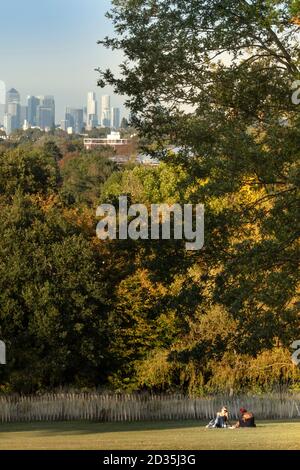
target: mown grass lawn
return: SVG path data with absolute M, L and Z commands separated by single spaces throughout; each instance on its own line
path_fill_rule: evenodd
M 300 450 L 300 421 L 286 422 L 259 422 L 256 429 L 229 430 L 205 429 L 204 423 L 192 421 L 184 422 L 144 423 L 89 423 L 83 422 L 23 424 L 0 424 L 0 450 L 7 450 L 91 450 L 137 450 L 141 449 L 150 450 L 215 450 L 219 449 L 230 450 L 255 450 L 259 449 Z

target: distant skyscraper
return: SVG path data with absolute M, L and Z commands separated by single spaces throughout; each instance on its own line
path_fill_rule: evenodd
M 27 100 L 28 114 L 28 123 L 32 126 L 37 126 L 37 107 L 39 106 L 40 102 L 39 98 L 38 98 L 34 96 L 28 96 Z
M 85 125 L 86 125 L 87 121 L 87 106 L 86 106 L 84 107 L 83 108 L 83 117 Z
M 12 103 L 20 104 L 20 95 L 18 91 L 16 89 L 12 88 L 7 92 L 6 101 L 7 108 L 9 104 Z
M 4 123 L 5 106 L 6 100 L 6 86 L 4 81 L 0 80 L 0 125 Z
M 6 101 L 6 85 L 4 81 L 0 80 L 0 105 L 5 105 Z
M 83 120 L 83 109 L 76 109 L 67 107 L 66 110 L 66 115 L 65 119 L 67 122 L 67 127 L 72 127 L 73 131 L 73 132 L 78 134 L 82 132 L 83 126 L 84 125 Z
M 20 95 L 16 89 L 12 88 L 7 93 L 6 97 L 6 101 L 4 121 L 4 126 L 8 135 L 12 133 L 16 129 L 20 128 L 21 116 Z
M 12 116 L 10 114 L 6 113 L 5 112 L 4 119 L 4 128 L 7 135 L 10 135 L 14 129 L 13 130 Z
M 88 130 L 92 130 L 93 128 L 98 126 L 98 113 L 97 106 L 96 95 L 93 91 L 88 93 L 87 105 L 87 109 L 86 126 Z
M 5 109 L 5 104 L 0 102 L 0 124 L 3 124 L 4 120 L 3 122 L 4 119 Z
M 38 115 L 37 113 L 38 119 L 38 127 L 39 127 L 44 130 L 50 129 L 54 126 L 53 115 L 52 111 L 49 107 L 39 106 L 38 109 Z
M 55 126 L 55 101 L 53 96 L 47 95 L 49 96 L 42 96 L 38 97 L 40 103 L 37 107 L 37 125 L 42 129 L 50 129 Z
M 111 123 L 113 128 L 115 129 L 119 129 L 120 127 L 120 109 L 118 108 L 113 107 L 111 111 Z
M 109 95 L 105 95 L 101 97 L 101 125 L 105 127 L 110 127 L 111 125 L 111 116 L 110 97 Z

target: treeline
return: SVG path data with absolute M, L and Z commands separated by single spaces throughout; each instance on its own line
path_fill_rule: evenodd
M 137 166 L 119 169 L 107 159 L 108 151 L 87 152 L 72 143 L 43 136 L 41 140 L 16 145 L 0 144 L 0 338 L 6 342 L 8 364 L 0 367 L 0 391 L 30 393 L 57 389 L 62 387 L 80 390 L 107 389 L 122 391 L 181 391 L 200 395 L 217 392 L 262 391 L 282 386 L 295 390 L 299 381 L 299 370 L 291 363 L 290 343 L 300 335 L 297 309 L 295 303 L 296 267 L 290 245 L 280 253 L 290 257 L 288 264 L 276 264 L 278 243 L 282 247 L 286 236 L 282 228 L 279 241 L 269 235 L 283 215 L 275 200 L 266 197 L 263 209 L 277 217 L 277 222 L 257 219 L 259 208 L 253 207 L 251 217 L 241 218 L 242 210 L 266 196 L 265 188 L 243 181 L 229 196 L 211 190 L 213 182 L 200 175 L 194 177 L 177 156 L 169 154 L 158 168 Z M 204 250 L 195 253 L 187 252 L 182 241 L 101 241 L 96 238 L 96 208 L 101 201 L 115 203 L 120 194 L 126 194 L 132 203 L 187 202 L 204 202 L 206 207 L 206 241 Z
M 300 338 L 299 295 L 299 206 L 300 106 L 292 98 L 300 76 L 299 22 L 300 0 L 252 0 L 200 0 L 186 1 L 112 0 L 114 7 L 111 16 L 116 35 L 101 42 L 108 49 L 118 50 L 125 58 L 118 74 L 100 70 L 99 86 L 110 86 L 119 94 L 126 95 L 133 126 L 146 150 L 163 162 L 158 168 L 130 167 L 118 170 L 100 153 L 85 153 L 81 142 L 58 135 L 48 137 L 21 133 L 14 141 L 1 143 L 0 160 L 0 336 L 7 344 L 9 363 L 0 369 L 1 390 L 31 392 L 64 386 L 79 389 L 108 388 L 119 390 L 183 391 L 200 395 L 217 392 L 264 391 L 278 387 L 299 388 L 299 367 L 293 364 L 291 344 Z M 195 253 L 187 252 L 181 241 L 100 241 L 95 237 L 96 209 L 100 202 L 116 203 L 120 194 L 128 195 L 130 202 L 149 204 L 159 202 L 205 204 L 205 249 Z M 175 154 L 165 150 L 172 145 L 182 150 Z

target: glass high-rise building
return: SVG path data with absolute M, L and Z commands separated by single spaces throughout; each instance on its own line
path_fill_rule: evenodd
M 28 123 L 32 126 L 37 126 L 37 109 L 40 103 L 40 99 L 34 96 L 28 96 L 27 101 L 28 113 L 27 111 L 28 118 L 27 116 Z
M 38 115 L 37 113 L 38 119 L 38 127 L 39 127 L 43 130 L 47 130 L 53 128 L 54 123 L 53 120 L 53 116 L 52 111 L 49 107 L 39 106 L 38 109 Z
M 14 129 L 13 130 L 12 116 L 10 114 L 6 113 L 5 112 L 4 119 L 4 128 L 7 135 L 10 135 Z
M 82 132 L 84 124 L 84 122 L 83 118 L 84 114 L 83 109 L 77 109 L 68 107 L 67 106 L 66 111 L 65 121 L 67 121 L 67 127 L 72 127 L 73 131 L 73 132 L 78 134 Z
M 120 127 L 120 108 L 113 107 L 111 111 L 111 123 L 113 128 L 115 129 L 119 129 Z
M 12 88 L 7 92 L 6 99 L 5 113 L 4 122 L 4 126 L 8 135 L 9 135 L 15 130 L 20 128 L 21 124 L 21 115 L 20 94 L 16 89 Z
M 48 95 L 46 96 L 39 96 L 38 98 L 40 103 L 37 107 L 37 126 L 44 130 L 50 129 L 55 126 L 55 101 L 53 96 Z
M 98 108 L 97 104 L 96 95 L 93 91 L 88 93 L 87 103 L 87 107 L 86 126 L 87 130 L 91 130 L 96 127 L 98 126 Z
M 7 108 L 9 104 L 12 103 L 20 104 L 20 95 L 18 91 L 16 89 L 12 88 L 7 92 L 6 101 Z
M 104 127 L 111 127 L 111 114 L 110 97 L 109 95 L 105 95 L 101 97 L 101 125 Z

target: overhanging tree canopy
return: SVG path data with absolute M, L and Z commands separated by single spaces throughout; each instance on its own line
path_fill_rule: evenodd
M 99 42 L 108 48 L 121 50 L 125 56 L 117 77 L 110 70 L 100 71 L 99 86 L 112 85 L 116 92 L 128 96 L 127 103 L 131 110 L 133 122 L 142 134 L 157 142 L 162 156 L 164 144 L 171 142 L 192 150 L 196 157 L 175 159 L 169 163 L 183 166 L 191 177 L 191 184 L 198 188 L 191 193 L 190 202 L 205 202 L 207 206 L 207 229 L 209 244 L 199 258 L 205 257 L 219 269 L 215 282 L 215 300 L 224 302 L 240 321 L 244 342 L 239 345 L 253 354 L 279 343 L 288 344 L 299 332 L 299 317 L 296 293 L 298 280 L 299 192 L 300 107 L 292 103 L 292 82 L 300 77 L 299 27 L 298 22 L 299 2 L 272 0 L 115 0 L 113 10 L 108 14 L 115 26 L 116 36 Z M 223 245 L 216 250 L 212 230 L 224 233 Z M 218 208 L 212 209 L 212 199 Z M 217 221 L 222 219 L 222 225 L 216 226 Z

